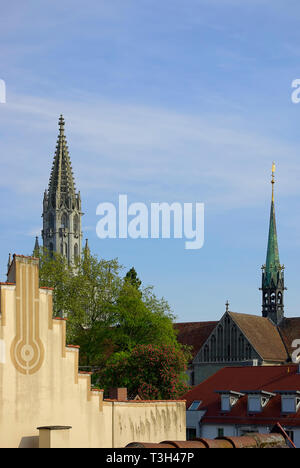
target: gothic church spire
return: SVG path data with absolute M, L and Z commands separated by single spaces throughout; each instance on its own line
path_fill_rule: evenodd
M 61 201 L 66 198 L 75 196 L 75 185 L 69 153 L 66 137 L 64 131 L 65 122 L 62 114 L 59 119 L 59 132 L 56 149 L 49 184 L 49 193 L 50 197 L 57 197 L 57 201 Z
M 263 316 L 271 319 L 275 324 L 279 324 L 284 316 L 284 304 L 283 299 L 285 287 L 284 286 L 284 266 L 281 266 L 279 258 L 279 254 L 277 234 L 275 212 L 274 190 L 275 178 L 275 165 L 273 162 L 272 171 L 272 178 L 271 182 L 272 186 L 272 195 L 270 216 L 268 241 L 266 263 L 262 268 L 262 310 Z
M 68 263 L 73 263 L 76 257 L 80 256 L 82 243 L 81 218 L 83 214 L 81 211 L 81 201 L 80 192 L 76 192 L 74 177 L 65 132 L 65 121 L 62 114 L 59 119 L 59 133 L 48 188 L 44 193 L 43 210 L 43 229 L 42 234 L 44 247 L 48 250 L 51 256 L 55 252 L 59 253 L 66 257 Z

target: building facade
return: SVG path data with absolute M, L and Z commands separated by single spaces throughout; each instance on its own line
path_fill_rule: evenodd
M 104 398 L 103 391 L 92 387 L 90 372 L 78 372 L 79 346 L 66 345 L 66 320 L 52 317 L 52 289 L 39 287 L 39 259 L 15 255 L 9 269 L 7 283 L 0 283 L 0 448 L 33 448 L 41 446 L 72 448 L 121 448 L 132 442 L 160 442 L 164 440 L 184 440 L 186 432 L 185 415 L 185 401 L 155 401 L 127 400 L 125 391 L 116 392 L 108 400 Z
M 187 393 L 183 397 L 187 403 L 187 436 L 191 439 L 197 437 L 209 438 L 222 437 L 233 437 L 242 436 L 248 433 L 270 433 L 278 422 L 298 449 L 300 446 L 300 370 L 298 365 L 291 364 L 282 366 L 252 367 L 225 367 Z

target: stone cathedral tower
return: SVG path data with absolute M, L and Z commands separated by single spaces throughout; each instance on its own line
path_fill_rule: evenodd
M 277 234 L 275 214 L 274 189 L 275 179 L 274 180 L 275 166 L 273 162 L 272 173 L 272 195 L 268 242 L 266 263 L 262 268 L 262 315 L 272 320 L 275 325 L 278 325 L 284 317 L 284 290 L 286 289 L 284 285 L 284 266 L 280 264 Z
M 76 193 L 74 178 L 66 139 L 64 132 L 65 121 L 61 114 L 59 121 L 59 134 L 50 178 L 48 190 L 45 191 L 43 205 L 43 229 L 42 233 L 43 245 L 50 253 L 56 252 L 64 255 L 67 259 L 69 264 L 73 263 L 76 257 L 81 256 L 82 244 L 82 228 L 81 219 L 83 214 L 81 210 L 81 201 L 80 192 Z

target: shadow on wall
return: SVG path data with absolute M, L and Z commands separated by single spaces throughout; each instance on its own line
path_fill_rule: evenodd
M 21 440 L 18 448 L 39 448 L 39 436 L 31 436 L 27 437 L 23 437 Z

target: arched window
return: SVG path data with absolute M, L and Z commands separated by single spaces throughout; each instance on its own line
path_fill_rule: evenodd
M 214 363 L 216 360 L 216 337 L 213 335 L 211 338 L 211 359 Z
M 283 293 L 279 292 L 277 297 L 277 301 L 278 305 L 282 305 L 282 294 Z
M 244 358 L 244 339 L 243 335 L 240 335 L 239 338 L 239 360 L 243 360 Z
M 49 245 L 50 257 L 52 258 L 53 257 L 53 253 L 54 249 L 53 243 L 50 243 Z
M 246 360 L 251 360 L 252 350 L 250 345 L 248 344 L 247 343 L 246 350 Z
M 233 360 L 237 360 L 237 329 L 235 325 L 233 325 L 231 329 L 231 359 Z
M 223 360 L 224 356 L 223 355 L 223 328 L 220 324 L 217 330 L 217 346 L 218 350 L 217 360 L 219 361 Z
M 207 362 L 209 361 L 209 350 L 208 345 L 205 345 L 204 350 L 204 361 Z
M 65 250 L 64 254 L 67 259 L 68 257 L 68 247 L 66 242 L 64 245 L 65 246 L 64 250 Z
M 76 243 L 74 247 L 74 259 L 77 259 L 79 254 L 78 248 L 78 244 Z
M 269 302 L 268 296 L 268 293 L 265 293 L 264 296 L 264 301 L 267 306 Z
M 224 344 L 224 348 L 225 354 L 224 358 L 228 361 L 230 360 L 231 351 L 230 336 L 230 320 L 229 316 L 226 316 L 225 321 L 225 329 Z
M 68 227 L 68 219 L 67 214 L 64 213 L 62 216 L 61 221 L 61 226 L 62 228 L 67 229 Z
M 50 213 L 49 216 L 48 220 L 49 224 L 49 228 L 52 229 L 54 229 L 54 217 L 52 213 Z
M 79 216 L 76 214 L 74 217 L 74 233 L 77 234 L 79 233 Z
M 275 304 L 276 302 L 276 295 L 274 291 L 271 295 L 271 304 Z

